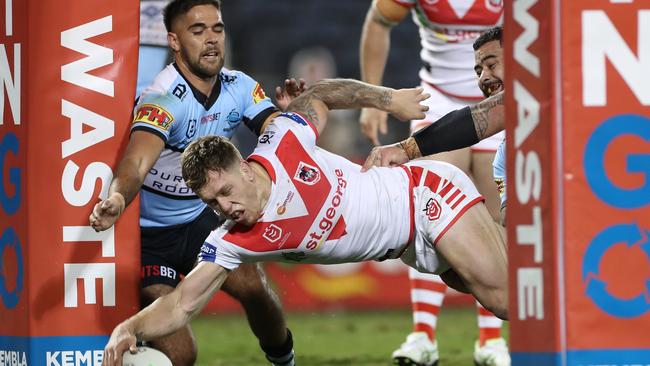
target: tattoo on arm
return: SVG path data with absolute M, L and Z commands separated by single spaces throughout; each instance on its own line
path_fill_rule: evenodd
M 486 138 L 488 129 L 495 129 L 489 125 L 495 122 L 490 117 L 490 112 L 495 108 L 503 105 L 503 92 L 501 92 L 476 104 L 470 108 L 477 136 L 480 139 Z
M 409 159 L 411 160 L 416 159 L 422 157 L 422 154 L 417 144 L 416 140 L 412 137 L 400 142 L 399 145 L 406 153 Z
M 373 85 L 350 79 L 326 79 L 316 83 L 299 97 L 293 100 L 287 110 L 300 112 L 305 114 L 311 118 L 317 118 L 313 103 L 316 100 L 320 101 L 326 105 L 328 109 L 346 109 L 353 108 L 370 107 L 388 111 L 391 105 L 392 99 L 392 89 Z

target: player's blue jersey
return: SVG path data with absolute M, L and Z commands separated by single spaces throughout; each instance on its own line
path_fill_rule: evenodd
M 506 193 L 506 164 L 505 166 L 506 158 L 506 144 L 504 139 L 499 146 L 496 152 L 493 163 L 493 174 L 501 200 L 501 206 L 502 210 L 505 207 L 507 198 Z
M 154 84 L 143 91 L 135 108 L 131 131 L 147 131 L 155 134 L 165 141 L 165 146 L 159 158 L 146 177 L 141 192 L 141 201 L 140 225 L 144 227 L 158 227 L 175 225 L 189 222 L 198 216 L 205 207 L 204 203 L 186 186 L 182 178 L 180 161 L 182 152 L 194 140 L 207 135 L 216 135 L 232 137 L 236 128 L 243 122 L 249 126 L 256 126 L 277 109 L 265 95 L 259 84 L 243 72 L 222 69 L 213 93 L 207 97 L 191 85 L 178 70 L 176 64 L 170 64 L 156 78 Z

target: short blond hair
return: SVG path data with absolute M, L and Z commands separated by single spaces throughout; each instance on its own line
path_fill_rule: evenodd
M 189 188 L 196 192 L 202 188 L 207 183 L 209 171 L 223 172 L 227 170 L 242 159 L 241 155 L 237 149 L 227 138 L 220 136 L 205 136 L 191 143 L 183 152 L 181 164 L 182 168 L 182 176 Z

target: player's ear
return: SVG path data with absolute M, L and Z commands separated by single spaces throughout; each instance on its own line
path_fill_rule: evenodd
M 240 163 L 240 167 L 241 171 L 244 176 L 248 181 L 252 181 L 253 179 L 253 171 L 250 165 L 246 160 L 242 159 L 241 159 Z
M 180 52 L 180 42 L 179 42 L 177 34 L 176 34 L 172 32 L 168 32 L 167 34 L 167 38 L 168 44 L 171 49 L 176 52 Z

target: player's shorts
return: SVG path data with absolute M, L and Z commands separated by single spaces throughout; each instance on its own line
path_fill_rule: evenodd
M 189 223 L 165 227 L 141 227 L 141 287 L 146 287 L 155 284 L 164 284 L 174 287 L 180 282 L 181 277 L 189 273 L 196 263 L 198 253 L 209 233 L 217 227 L 220 223 L 218 215 L 207 206 L 198 217 Z
M 427 126 L 436 121 L 451 111 L 463 108 L 469 105 L 475 104 L 478 100 L 456 98 L 448 95 L 444 94 L 427 83 L 423 82 L 420 84 L 424 88 L 424 92 L 432 96 L 422 103 L 429 107 L 424 120 L 411 120 L 411 134 Z M 495 152 L 505 136 L 505 132 L 502 131 L 477 143 L 471 147 L 471 152 Z
M 413 202 L 415 231 L 413 241 L 400 258 L 408 265 L 421 272 L 440 274 L 449 269 L 448 263 L 436 253 L 435 246 L 444 235 L 467 210 L 474 205 L 484 200 L 477 190 L 470 178 L 460 169 L 448 163 L 430 160 L 416 160 L 406 164 L 413 180 Z

